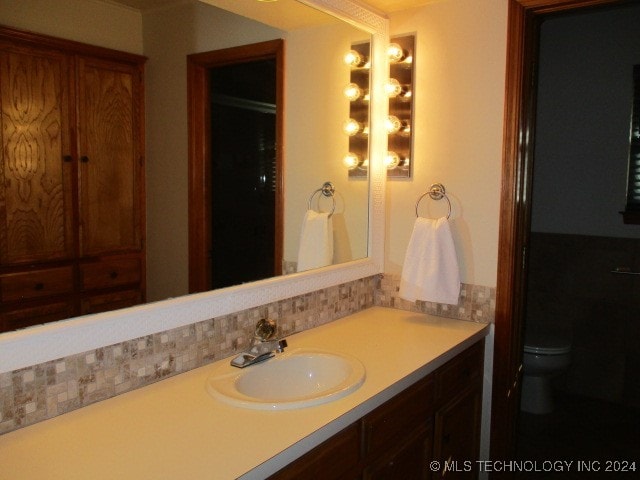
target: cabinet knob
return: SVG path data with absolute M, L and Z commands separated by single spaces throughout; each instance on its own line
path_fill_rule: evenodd
M 71 155 L 63 155 L 62 159 L 63 159 L 64 162 L 68 163 L 72 162 L 73 159 Z
M 84 163 L 88 163 L 89 161 L 89 157 L 85 155 L 83 155 L 82 157 L 81 155 L 80 161 Z
M 109 275 L 110 278 L 112 279 L 116 279 L 118 276 L 118 272 L 116 271 L 111 271 Z
M 40 291 L 44 289 L 44 283 L 38 282 L 40 283 L 36 283 L 34 287 L 35 290 Z

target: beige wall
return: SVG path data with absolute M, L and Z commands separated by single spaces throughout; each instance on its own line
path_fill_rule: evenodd
M 296 72 L 286 81 L 285 152 L 285 226 L 284 261 L 297 261 L 297 256 L 301 226 L 310 195 L 326 181 L 331 181 L 335 187 L 336 206 L 333 218 L 334 234 L 334 262 L 339 263 L 365 257 L 367 253 L 368 199 L 367 193 L 368 183 L 367 179 L 349 179 L 347 170 L 342 163 L 342 158 L 348 151 L 348 138 L 342 131 L 342 122 L 349 117 L 349 103 L 342 93 L 344 86 L 349 83 L 350 71 L 343 63 L 342 56 L 350 49 L 351 44 L 368 40 L 368 35 L 345 24 L 338 24 L 292 31 L 287 36 L 286 64 L 288 72 Z M 323 211 L 331 210 L 333 204 L 330 199 L 322 198 L 320 205 Z M 318 209 L 317 194 L 312 200 L 312 208 Z
M 434 182 L 444 183 L 453 206 L 451 222 L 460 264 L 462 283 L 496 286 L 496 276 L 501 170 L 506 44 L 507 0 L 439 0 L 420 8 L 390 14 L 390 32 L 392 36 L 415 33 L 417 40 L 414 133 L 413 178 L 408 181 L 387 181 L 387 213 L 385 267 L 386 273 L 400 273 L 405 252 L 415 218 L 416 199 Z M 446 213 L 445 201 L 437 202 L 426 198 L 420 203 L 422 216 L 437 217 Z
M 145 54 L 149 57 L 146 69 L 147 216 L 147 279 L 149 300 L 157 300 L 186 294 L 188 289 L 188 165 L 186 55 L 282 37 L 280 31 L 200 3 L 194 2 L 146 12 L 143 17 Z
M 0 5 L 0 24 L 90 44 L 139 54 L 143 54 L 142 27 L 142 20 L 140 12 L 133 9 L 95 0 L 1 0 Z

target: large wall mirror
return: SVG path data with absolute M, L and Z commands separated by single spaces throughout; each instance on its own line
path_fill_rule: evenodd
M 347 0 L 279 0 L 281 11 L 265 14 L 267 5 L 251 0 L 194 0 L 154 9 L 142 15 L 145 53 L 149 58 L 146 70 L 147 157 L 148 284 L 150 304 L 72 319 L 0 335 L 0 366 L 6 371 L 173 328 L 379 273 L 383 269 L 384 175 L 382 156 L 386 148 L 386 138 L 382 122 L 387 108 L 382 86 L 387 75 L 387 63 L 384 53 L 387 37 L 387 19 Z M 293 258 L 302 220 L 311 194 L 326 181 L 334 182 L 336 193 L 336 212 L 348 245 L 330 266 L 196 294 L 188 295 L 187 161 L 186 89 L 186 55 L 274 39 L 283 38 L 286 43 L 286 81 L 285 142 L 284 259 Z M 344 51 L 352 42 L 371 42 L 370 123 L 369 127 L 370 167 L 368 180 L 349 180 L 341 161 L 348 143 L 341 130 L 343 118 L 350 106 L 341 93 L 349 73 L 341 62 Z M 161 62 L 159 56 L 168 57 L 169 63 Z
M 148 262 L 147 291 L 151 301 L 295 272 L 302 223 L 310 196 L 327 180 L 334 185 L 336 206 L 332 217 L 334 253 L 332 265 L 367 257 L 368 211 L 368 179 L 350 179 L 340 160 L 348 150 L 348 138 L 341 130 L 342 123 L 349 115 L 349 103 L 342 93 L 351 73 L 341 59 L 353 43 L 370 42 L 370 33 L 329 14 L 295 0 L 281 0 L 274 2 L 203 0 L 143 11 L 143 30 L 147 70 L 147 94 Z M 258 164 L 258 157 L 274 147 L 263 129 L 253 148 L 246 148 L 253 142 L 245 135 L 251 125 L 231 127 L 220 139 L 216 134 L 224 125 L 208 129 L 203 136 L 212 144 L 207 153 L 216 158 L 220 142 L 234 135 L 242 139 L 225 146 L 222 164 L 190 173 L 191 183 L 187 185 L 187 151 L 190 144 L 192 156 L 203 150 L 207 142 L 201 141 L 194 148 L 191 130 L 187 132 L 187 60 L 227 52 L 239 47 L 248 49 L 277 39 L 284 40 L 284 70 L 281 80 L 282 94 L 277 105 L 254 86 L 255 98 L 239 98 L 239 93 L 223 95 L 235 108 L 228 107 L 227 123 L 232 123 L 236 111 L 259 109 L 260 118 L 267 116 L 270 105 L 282 123 L 282 133 L 277 137 L 282 166 L 274 173 L 269 165 Z M 277 249 L 282 253 L 273 268 L 259 256 L 251 258 L 258 246 L 273 240 L 273 219 L 268 226 L 259 224 L 269 210 L 262 207 L 275 195 L 281 195 L 281 207 L 275 216 L 280 219 Z M 245 80 L 237 60 L 231 61 L 226 54 L 222 65 L 206 69 L 208 86 L 227 92 L 230 86 L 220 85 L 212 72 L 237 66 L 237 78 L 227 77 L 223 81 L 239 87 Z M 194 222 L 187 223 L 187 210 L 191 216 L 196 207 L 192 190 L 206 184 L 212 195 L 204 195 L 196 201 L 200 205 L 214 204 L 200 230 L 194 233 Z M 205 266 L 213 280 L 193 288 L 193 270 Z M 214 105 L 197 118 L 198 125 L 207 123 L 224 106 Z M 197 252 L 192 238 L 213 237 Z M 332 208 L 332 201 L 321 202 L 320 209 Z M 221 185 L 217 180 L 223 175 L 228 176 Z M 134 5 L 138 0 L 119 0 Z M 315 197 L 312 208 L 319 208 Z M 254 126 L 257 120 L 246 120 Z

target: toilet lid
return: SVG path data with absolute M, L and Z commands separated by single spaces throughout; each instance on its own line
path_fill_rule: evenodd
M 540 347 L 524 345 L 524 352 L 529 353 L 544 355 L 554 355 L 565 354 L 570 352 L 570 346 L 556 347 Z
M 526 332 L 525 339 L 524 352 L 536 354 L 556 355 L 569 353 L 571 348 L 571 344 L 569 339 L 565 335 L 561 335 L 557 333 L 544 333 L 534 330 L 528 331 Z

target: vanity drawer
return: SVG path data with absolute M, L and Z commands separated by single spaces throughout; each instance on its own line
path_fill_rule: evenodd
M 143 302 L 142 294 L 140 290 L 126 290 L 94 295 L 89 295 L 81 299 L 81 314 L 90 314 L 130 307 L 139 304 Z
M 424 428 L 429 428 L 434 409 L 434 380 L 432 374 L 415 384 L 400 394 L 394 397 L 363 418 L 364 452 L 366 457 L 380 457 L 388 451 L 389 446 L 401 443 L 405 440 L 408 433 Z
M 81 282 L 83 291 L 140 283 L 141 277 L 141 263 L 139 258 L 119 258 L 115 259 L 108 259 L 90 263 L 81 264 L 80 268 L 81 274 Z
M 0 276 L 0 295 L 3 302 L 25 299 L 30 299 L 60 294 L 69 293 L 73 291 L 73 267 L 72 266 L 62 267 L 7 274 Z
M 438 404 L 449 399 L 457 394 L 462 390 L 470 386 L 474 386 L 481 381 L 483 373 L 484 351 L 484 341 L 480 341 L 437 370 L 436 379 L 436 386 L 437 400 Z
M 43 303 L 35 302 L 31 305 L 27 307 L 8 311 L 0 311 L 0 325 L 1 331 L 8 331 L 59 320 L 69 318 L 77 315 L 73 299 L 67 298 L 63 298 L 56 301 Z

